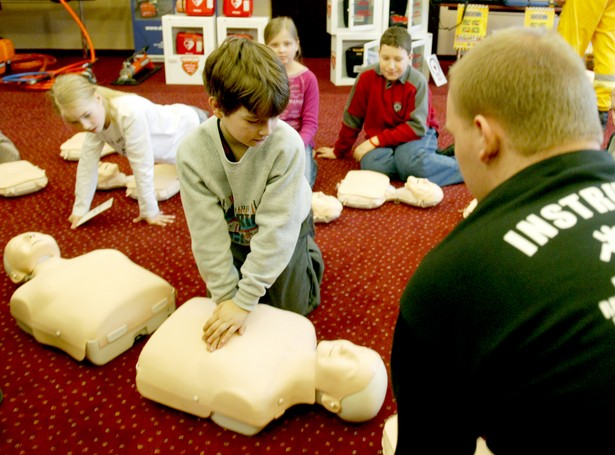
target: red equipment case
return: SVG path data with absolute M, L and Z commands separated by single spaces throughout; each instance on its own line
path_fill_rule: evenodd
M 248 17 L 252 16 L 253 12 L 253 0 L 224 0 L 223 9 L 223 14 L 228 17 Z
M 185 13 L 190 16 L 214 16 L 216 8 L 216 4 L 215 0 L 185 0 Z

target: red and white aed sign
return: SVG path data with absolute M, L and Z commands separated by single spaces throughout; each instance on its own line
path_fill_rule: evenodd
M 248 17 L 252 16 L 253 12 L 253 0 L 224 0 L 223 8 L 223 12 L 225 16 L 230 17 Z
M 183 54 L 200 55 L 204 54 L 204 49 L 203 34 L 199 33 L 185 32 L 178 32 L 176 38 L 176 54 Z
M 215 0 L 185 0 L 185 14 L 192 16 L 213 16 L 215 13 Z
M 181 67 L 184 72 L 190 76 L 196 74 L 199 69 L 200 59 L 197 57 L 181 57 Z

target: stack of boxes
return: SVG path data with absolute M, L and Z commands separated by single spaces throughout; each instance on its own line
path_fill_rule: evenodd
M 376 62 L 380 36 L 391 24 L 409 28 L 413 40 L 413 49 L 412 64 L 429 79 L 428 59 L 431 53 L 432 35 L 428 30 L 429 0 L 403 0 L 403 14 L 396 10 L 400 2 L 393 0 L 327 0 L 327 31 L 331 36 L 330 81 L 337 86 L 352 85 L 358 73 L 363 66 Z
M 252 16 L 253 10 L 253 0 L 218 0 L 217 5 L 215 0 L 178 0 L 176 9 L 176 13 L 162 16 L 162 26 L 164 49 L 165 75 L 167 84 L 203 85 L 202 74 L 205 61 L 208 55 L 229 35 L 238 35 L 245 36 L 262 43 L 264 42 L 264 29 L 270 18 Z

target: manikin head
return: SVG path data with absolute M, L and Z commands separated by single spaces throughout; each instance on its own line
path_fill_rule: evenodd
M 317 391 L 317 401 L 330 411 L 336 414 L 344 420 L 354 422 L 366 421 L 376 416 L 380 409 L 385 398 L 388 382 L 386 368 L 382 359 L 378 353 L 366 347 L 357 345 L 347 340 L 336 340 L 334 341 L 322 341 L 317 345 L 315 382 Z
M 4 251 L 4 267 L 6 272 L 14 283 L 21 283 L 27 281 L 32 278 L 34 269 L 37 264 L 51 257 L 61 257 L 60 248 L 54 238 L 49 235 L 36 232 L 26 232 L 13 237 L 6 245 Z

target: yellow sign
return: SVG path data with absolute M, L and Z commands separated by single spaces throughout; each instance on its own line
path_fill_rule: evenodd
M 459 5 L 457 11 L 457 24 L 455 32 L 454 48 L 457 50 L 468 50 L 477 42 L 486 36 L 489 9 L 487 5 L 471 4 L 467 5 Z
M 527 7 L 525 10 L 524 25 L 525 27 L 536 28 L 545 28 L 551 30 L 554 26 L 554 20 L 555 12 L 554 8 L 549 8 Z

